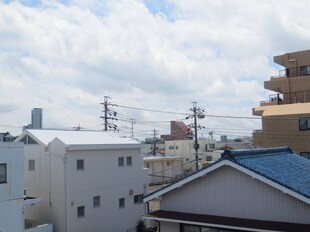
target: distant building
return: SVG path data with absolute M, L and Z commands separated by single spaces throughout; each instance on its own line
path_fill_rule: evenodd
M 70 232 L 103 231 L 115 232 L 124 231 L 134 231 L 139 219 L 144 212 L 143 196 L 147 191 L 148 181 L 147 170 L 143 169 L 143 160 L 140 154 L 140 145 L 137 141 L 125 138 L 117 138 L 107 132 L 98 131 L 76 131 L 46 130 L 25 130 L 16 140 L 25 143 L 25 179 L 27 191 L 31 196 L 42 196 L 42 204 L 25 213 L 31 218 L 38 218 L 52 221 L 54 228 L 54 232 Z
M 181 121 L 171 121 L 170 123 L 170 127 L 171 133 L 168 135 L 162 135 L 161 137 L 164 141 L 171 140 L 181 140 L 188 139 L 189 135 L 189 131 L 187 126 Z
M 310 71 L 310 50 L 294 52 L 274 57 L 274 62 L 284 67 L 286 69 L 280 71 L 278 76 L 273 76 L 268 80 L 264 82 L 264 88 L 275 92 L 276 93 L 269 96 L 269 100 L 261 102 L 259 107 L 253 108 L 253 115 L 262 116 L 262 130 L 254 131 L 253 136 L 253 142 L 255 146 L 260 147 L 289 146 L 294 152 L 307 158 L 310 158 Z
M 182 156 L 184 159 L 184 170 L 188 170 L 192 168 L 195 164 L 194 162 L 195 158 L 194 140 L 168 140 L 166 141 L 165 142 L 165 154 L 169 156 Z M 198 142 L 199 146 L 198 153 L 198 158 L 199 162 L 201 165 L 206 162 L 208 161 L 212 161 L 213 160 L 212 153 L 209 152 L 212 152 L 215 148 L 215 140 L 205 139 L 199 139 Z
M 25 219 L 24 216 L 24 211 L 31 207 L 31 206 L 41 202 L 41 198 L 29 198 L 24 195 L 24 156 L 23 143 L 0 143 L 0 216 L 0 232 L 52 232 L 52 224 L 43 224 L 33 220 Z
M 310 161 L 293 153 L 287 148 L 272 148 L 270 149 L 260 149 L 229 151 L 225 151 L 219 161 L 191 175 L 151 193 L 144 197 L 144 202 L 151 202 L 155 200 L 160 200 L 159 209 L 147 213 L 144 218 L 159 223 L 161 232 L 209 231 L 219 232 L 240 231 L 310 231 L 310 178 L 309 174 L 310 166 Z
M 0 142 L 13 142 L 16 137 L 12 136 L 9 132 L 4 132 L 6 133 L 0 133 Z
M 42 129 L 43 125 L 42 110 L 42 108 L 33 108 L 31 114 L 31 128 L 34 129 Z
M 181 156 L 149 156 L 143 158 L 144 162 L 144 167 L 147 168 L 149 177 L 149 184 L 152 185 L 165 184 L 170 183 L 178 179 L 184 174 L 183 165 L 183 157 Z

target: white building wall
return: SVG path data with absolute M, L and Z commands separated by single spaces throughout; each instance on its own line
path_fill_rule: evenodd
M 123 149 L 121 150 L 104 150 L 82 151 L 69 151 L 66 153 L 67 161 L 66 166 L 67 176 L 66 180 L 67 192 L 67 215 L 68 231 L 76 232 L 91 231 L 104 231 L 111 232 L 126 231 L 134 227 L 144 212 L 144 204 L 134 204 L 134 195 L 145 193 L 147 185 L 147 171 L 142 169 L 142 158 L 139 154 L 139 149 Z M 77 206 L 85 206 L 85 218 L 77 218 Z M 76 166 L 77 159 L 84 159 L 84 171 L 77 171 Z M 101 203 L 100 207 L 93 208 L 93 196 L 100 196 Z M 125 198 L 125 207 L 119 210 L 119 198 Z M 118 157 L 124 157 L 124 167 L 118 167 Z M 132 157 L 132 166 L 126 166 L 126 157 Z
M 29 219 L 41 221 L 45 223 L 52 223 L 53 225 L 54 232 L 60 232 L 65 231 L 65 206 L 64 183 L 64 152 L 62 147 L 58 146 L 54 146 L 51 150 L 49 146 L 42 146 L 38 144 L 27 144 L 25 147 L 25 185 L 28 196 L 37 197 L 42 197 L 42 203 L 25 209 L 25 216 Z M 29 160 L 35 160 L 35 171 L 29 171 Z
M 213 215 L 261 220 L 278 221 L 296 223 L 310 223 L 310 206 L 302 201 L 298 200 L 287 194 L 285 194 L 278 190 L 231 167 L 222 167 L 201 178 L 195 180 L 180 188 L 174 190 L 164 195 L 162 199 L 160 208 L 163 210 L 177 211 L 182 212 Z
M 0 143 L 0 164 L 6 164 L 7 168 L 7 183 L 0 183 L 0 232 L 20 232 L 24 231 L 24 219 L 23 210 L 24 200 L 23 191 L 24 187 L 23 160 L 23 144 L 19 143 Z

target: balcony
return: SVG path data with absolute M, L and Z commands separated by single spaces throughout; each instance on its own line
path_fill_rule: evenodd
M 25 222 L 25 232 L 52 232 L 53 230 L 52 224 L 43 224 L 37 221 L 31 220 L 26 219 Z

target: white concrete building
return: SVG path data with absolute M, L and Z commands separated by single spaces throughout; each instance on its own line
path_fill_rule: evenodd
M 160 184 L 164 184 L 169 183 L 175 180 L 180 178 L 183 174 L 184 170 L 183 169 L 183 157 L 181 156 L 149 156 L 143 158 L 144 162 L 144 167 L 148 169 L 149 180 L 149 184 L 153 185 Z
M 140 145 L 137 141 L 124 138 L 117 138 L 106 132 L 82 131 L 38 130 L 25 130 L 16 140 L 25 142 L 25 165 L 26 187 L 30 195 L 42 197 L 42 204 L 27 213 L 30 218 L 39 218 L 43 220 L 49 219 L 53 224 L 55 232 L 72 232 L 101 231 L 116 232 L 133 230 L 144 211 L 144 205 L 141 199 L 147 190 L 147 170 L 143 170 L 143 159 L 139 153 Z
M 24 211 L 26 207 L 39 203 L 42 199 L 38 198 L 28 198 L 24 196 L 24 170 L 23 165 L 24 159 L 23 152 L 23 143 L 2 143 L 0 145 L 0 231 L 3 232 L 52 232 L 52 224 L 46 224 L 43 225 L 37 222 L 34 226 L 33 224 L 27 226 L 27 219 L 25 222 Z

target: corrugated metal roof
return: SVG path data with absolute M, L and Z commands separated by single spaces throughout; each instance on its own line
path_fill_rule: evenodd
M 258 149 L 238 150 L 230 151 L 226 150 L 222 155 L 222 159 L 228 159 L 233 162 L 241 166 L 267 178 L 306 197 L 310 198 L 310 160 L 306 159 L 302 157 L 292 153 L 290 149 L 286 147 L 279 147 L 281 148 Z
M 48 130 L 43 129 L 39 130 L 30 130 L 24 131 L 30 135 L 32 135 L 46 145 L 54 139 L 57 138 L 63 142 L 68 145 L 77 145 L 98 144 L 140 144 L 137 141 L 129 138 L 120 138 L 113 135 L 108 132 L 100 131 L 81 131 L 59 130 Z

